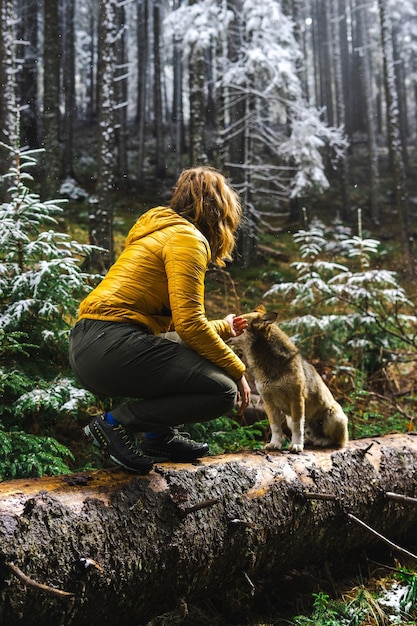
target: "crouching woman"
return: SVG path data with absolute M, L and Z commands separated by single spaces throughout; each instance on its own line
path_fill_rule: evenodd
M 247 322 L 231 313 L 221 320 L 210 321 L 206 318 L 204 302 L 205 274 L 210 261 L 220 266 L 231 257 L 235 244 L 235 234 L 241 219 L 241 206 L 237 195 L 221 173 L 210 167 L 197 167 L 183 171 L 178 180 L 169 205 L 154 207 L 141 216 L 128 234 L 125 249 L 100 283 L 81 303 L 78 320 L 70 335 L 70 363 L 80 383 L 97 395 L 130 398 L 125 402 L 94 418 L 84 429 L 86 435 L 118 465 L 130 471 L 145 474 L 151 470 L 154 462 L 171 461 L 191 462 L 210 453 L 207 444 L 195 442 L 178 431 L 178 425 L 210 420 L 225 414 L 233 408 L 239 394 L 242 410 L 249 404 L 250 389 L 245 377 L 245 365 L 226 343 L 227 338 L 244 333 Z M 180 341 L 169 339 L 165 333 L 173 330 Z M 140 445 L 135 435 L 143 433 Z

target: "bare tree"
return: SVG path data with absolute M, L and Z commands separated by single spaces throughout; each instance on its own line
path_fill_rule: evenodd
M 105 269 L 109 267 L 114 259 L 113 230 L 113 194 L 115 177 L 114 164 L 116 150 L 115 129 L 115 87 L 116 55 L 115 46 L 118 30 L 117 12 L 118 6 L 118 0 L 108 0 L 100 4 L 99 29 L 99 48 L 98 81 L 99 88 L 98 109 L 99 119 L 97 197 L 91 212 L 90 235 L 91 242 L 99 245 L 107 251 L 100 257 Z
M 137 7 L 137 37 L 138 59 L 138 74 L 137 105 L 137 134 L 138 138 L 137 169 L 137 182 L 139 187 L 143 187 L 144 173 L 146 132 L 145 128 L 147 116 L 148 79 L 149 69 L 149 0 L 139 0 Z
M 184 122 L 183 99 L 183 66 L 182 59 L 181 40 L 173 36 L 173 93 L 172 112 L 173 134 L 173 144 L 175 152 L 175 174 L 178 176 L 182 167 L 182 157 L 184 149 Z M 177 8 L 181 5 L 181 0 L 179 0 L 173 4 Z
M 15 47 L 13 0 L 0 0 L 0 54 L 3 61 L 0 65 L 0 141 L 10 146 L 16 146 L 16 137 L 17 119 L 16 112 Z M 10 164 L 8 151 L 0 145 L 0 176 L 7 172 Z
M 96 121 L 98 116 L 98 69 L 97 65 L 98 47 L 98 25 L 99 19 L 97 3 L 93 1 L 89 4 L 88 19 L 88 32 L 90 41 L 89 48 L 87 76 L 87 97 L 86 118 L 89 123 Z
M 205 101 L 204 97 L 205 79 L 205 72 L 204 53 L 200 48 L 196 48 L 189 61 L 189 89 L 190 111 L 190 164 L 195 165 L 207 162 L 207 156 L 205 148 Z
M 330 10 L 330 28 L 331 38 L 333 42 L 333 63 L 334 85 L 336 109 L 336 124 L 346 129 L 346 111 L 341 50 L 341 30 L 340 25 L 342 21 L 346 19 L 345 12 L 340 12 L 341 6 L 339 0 L 333 0 Z M 342 204 L 341 217 L 344 221 L 348 221 L 350 216 L 349 209 L 349 165 L 346 151 L 341 157 L 336 165 L 341 172 L 341 186 Z
M 380 216 L 379 205 L 377 201 L 377 196 L 379 177 L 379 171 L 376 132 L 375 115 L 375 110 L 372 81 L 372 61 L 369 47 L 367 34 L 369 31 L 369 7 L 360 0 L 356 0 L 355 12 L 358 46 L 360 53 L 360 75 L 362 78 L 362 86 L 364 97 L 364 104 L 366 115 L 366 122 L 368 153 L 369 173 L 369 205 L 371 218 L 375 223 L 379 222 Z
M 128 86 L 129 67 L 127 55 L 126 34 L 127 30 L 126 17 L 126 10 L 124 4 L 119 4 L 117 11 L 117 16 L 118 36 L 115 44 L 116 52 L 116 100 L 117 104 L 116 123 L 116 142 L 118 147 L 117 156 L 117 171 L 116 180 L 119 188 L 126 189 L 128 184 L 129 178 L 127 147 L 127 136 L 128 130 L 127 126 Z
M 227 81 L 223 81 L 226 92 L 223 101 L 225 108 L 224 121 L 225 125 L 223 138 L 226 144 L 227 165 L 231 175 L 232 180 L 238 185 L 242 184 L 244 180 L 242 166 L 244 162 L 244 143 L 245 109 L 246 110 L 244 85 L 237 89 L 231 84 L 226 84 Z M 230 29 L 228 29 L 227 46 L 227 56 L 226 63 L 238 64 L 242 47 L 242 43 L 244 28 L 242 21 L 242 0 L 229 0 L 227 8 L 232 10 L 234 15 L 234 19 Z
M 64 42 L 63 51 L 63 80 L 64 100 L 63 147 L 63 172 L 64 176 L 73 176 L 74 125 L 76 112 L 75 95 L 75 37 L 74 26 L 75 4 L 72 0 L 65 0 L 64 10 L 64 27 L 63 38 Z
M 155 149 L 156 177 L 163 179 L 165 176 L 165 160 L 164 137 L 164 113 L 162 93 L 163 93 L 163 80 L 161 52 L 161 5 L 160 0 L 153 0 L 153 50 L 154 72 L 153 92 L 154 98 L 154 121 L 155 143 Z
M 190 165 L 195 165 L 205 163 L 207 159 L 205 137 L 205 90 L 206 80 L 204 50 L 197 41 L 189 57 L 189 90 L 190 112 L 190 153 L 189 157 Z M 191 4 L 196 4 L 196 0 L 191 0 Z
M 62 35 L 59 18 L 60 0 L 49 0 L 44 3 L 44 60 L 44 72 L 43 89 L 44 93 L 43 104 L 43 122 L 42 145 L 45 151 L 43 161 L 42 184 L 42 194 L 45 199 L 55 197 L 61 180 L 62 172 L 62 162 L 60 150 L 60 114 L 59 110 L 60 100 L 60 67 L 61 51 L 60 42 Z
M 408 193 L 406 183 L 405 172 L 400 133 L 400 123 L 398 99 L 395 76 L 392 37 L 392 28 L 388 13 L 387 0 L 378 0 L 380 23 L 384 78 L 384 86 L 387 110 L 388 145 L 392 170 L 392 184 L 394 203 L 394 207 L 398 214 L 400 222 L 400 231 L 408 266 L 409 272 L 414 275 L 414 264 L 409 219 Z
M 40 143 L 39 128 L 38 70 L 40 64 L 38 63 L 39 27 L 41 15 L 41 8 L 38 0 L 22 0 L 17 9 L 18 20 L 17 25 L 17 37 L 18 53 L 21 65 L 17 77 L 17 100 L 20 110 L 20 137 L 21 145 L 33 148 L 38 148 Z
M 333 51 L 331 34 L 330 13 L 330 3 L 318 0 L 313 0 L 312 8 L 313 12 L 313 23 L 314 35 L 313 40 L 315 69 L 316 99 L 317 105 L 325 107 L 326 115 L 329 124 L 333 124 L 334 120 L 334 82 L 332 57 Z

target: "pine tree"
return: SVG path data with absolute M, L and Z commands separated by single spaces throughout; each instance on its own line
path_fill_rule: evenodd
M 294 281 L 273 285 L 264 296 L 266 301 L 273 303 L 278 296 L 282 307 L 282 296 L 288 297 L 293 317 L 283 325 L 289 332 L 296 333 L 295 341 L 303 341 L 303 350 L 313 357 L 327 360 L 336 359 L 340 366 L 361 369 L 365 375 L 372 374 L 389 363 L 414 357 L 417 349 L 417 318 L 414 314 L 414 306 L 403 287 L 399 283 L 396 273 L 371 262 L 380 256 L 380 241 L 363 235 L 360 212 L 359 212 L 358 235 L 353 236 L 348 228 L 338 225 L 328 228 L 316 218 L 307 228 L 295 232 L 294 239 L 299 247 L 300 259 L 292 264 L 297 274 Z
M 36 164 L 40 151 L 11 148 L 3 144 L 3 149 L 7 150 L 13 163 L 3 180 L 9 186 L 6 192 L 8 201 L 0 204 L 0 395 L 0 479 L 48 473 L 60 473 L 70 470 L 66 462 L 72 458 L 70 451 L 49 436 L 52 426 L 59 416 L 73 412 L 75 416 L 78 407 L 92 400 L 91 395 L 77 387 L 70 373 L 67 359 L 69 331 L 76 315 L 80 299 L 97 277 L 83 272 L 79 262 L 92 251 L 91 246 L 72 241 L 68 235 L 59 231 L 58 217 L 61 212 L 60 201 L 41 201 L 38 195 L 30 190 L 32 178 L 28 170 Z

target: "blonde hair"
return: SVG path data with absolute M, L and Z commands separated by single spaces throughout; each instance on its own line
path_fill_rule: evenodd
M 231 260 L 235 244 L 235 234 L 242 217 L 242 209 L 239 197 L 220 172 L 209 166 L 201 166 L 184 170 L 179 177 L 171 199 L 170 205 L 173 210 L 193 223 L 206 237 L 209 243 L 212 255 L 212 261 L 220 266 L 225 266 L 225 260 Z

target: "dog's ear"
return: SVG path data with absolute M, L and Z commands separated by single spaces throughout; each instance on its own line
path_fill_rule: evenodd
M 277 313 L 273 312 L 268 312 L 262 302 L 255 307 L 255 312 L 262 314 L 261 321 L 267 323 L 273 323 L 276 321 L 277 317 Z
M 262 321 L 267 323 L 271 323 L 271 324 L 275 322 L 277 318 L 277 313 L 275 312 L 265 312 L 265 313 L 262 318 Z

